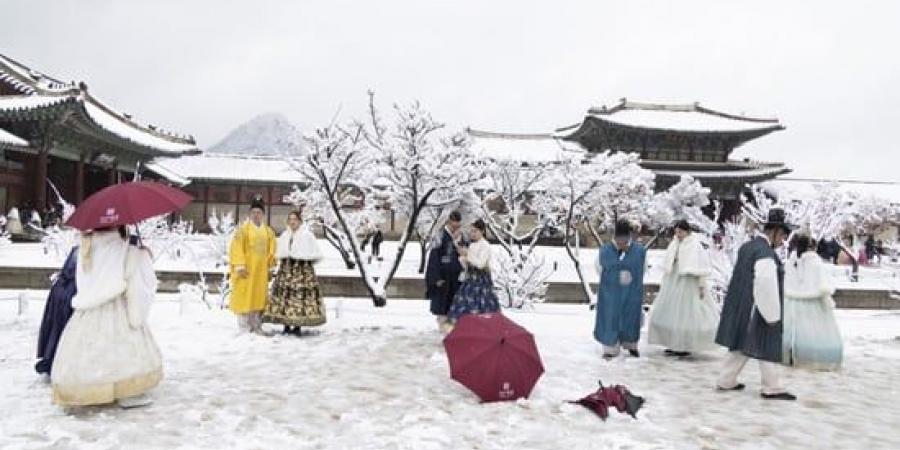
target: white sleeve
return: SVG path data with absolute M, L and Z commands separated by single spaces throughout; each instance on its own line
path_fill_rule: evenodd
M 157 280 L 150 255 L 146 250 L 130 249 L 129 261 L 130 269 L 127 277 L 126 302 L 128 321 L 132 328 L 139 328 L 145 321 L 157 289 Z
M 756 307 L 766 322 L 772 324 L 781 320 L 781 304 L 780 300 L 777 276 L 777 270 L 774 259 L 769 258 L 757 260 L 754 267 L 753 295 Z
M 469 248 L 469 252 L 466 258 L 468 264 L 482 270 L 486 268 L 490 262 L 491 250 L 488 245 L 474 245 Z
M 600 256 L 598 253 L 598 255 L 595 259 L 594 263 L 596 271 L 599 277 L 602 273 L 602 269 L 603 270 L 601 262 Z

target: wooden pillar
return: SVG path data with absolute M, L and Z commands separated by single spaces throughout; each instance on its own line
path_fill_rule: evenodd
M 210 187 L 207 183 L 198 189 L 198 193 L 203 196 L 203 217 L 204 223 L 208 223 L 209 219 L 209 215 L 208 208 L 210 193 Z
M 36 172 L 34 182 L 34 208 L 42 214 L 47 204 L 47 180 L 49 160 L 49 144 L 46 147 L 38 152 L 36 166 Z
M 238 185 L 236 189 L 237 191 L 234 220 L 237 225 L 241 222 L 240 217 L 240 208 L 243 202 L 242 199 L 242 186 Z
M 75 200 L 74 198 L 75 205 L 80 205 L 84 198 L 85 167 L 85 159 L 83 155 L 82 155 L 79 160 L 76 164 L 75 185 Z
M 274 205 L 273 194 L 273 187 L 268 185 L 267 190 L 267 202 L 268 204 L 266 209 L 267 213 L 267 222 L 271 227 L 272 221 L 272 210 Z
M 107 185 L 113 185 L 117 183 L 117 170 L 114 168 L 112 168 L 107 171 L 108 176 Z

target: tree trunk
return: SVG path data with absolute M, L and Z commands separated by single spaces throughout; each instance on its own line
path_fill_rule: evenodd
M 386 305 L 386 297 L 383 288 L 376 290 L 375 281 L 368 274 L 360 252 L 355 242 L 355 238 L 344 218 L 342 209 L 335 199 L 334 193 L 329 188 L 328 179 L 320 173 L 329 203 L 340 225 L 344 235 L 348 237 L 351 250 L 358 269 L 375 307 L 382 307 Z
M 582 265 L 576 254 L 573 251 L 570 243 L 573 229 L 577 235 L 577 229 L 573 228 L 578 225 L 572 223 L 573 219 L 571 211 L 574 208 L 570 206 L 565 225 L 566 229 L 564 237 L 564 245 L 567 254 L 573 263 L 576 272 L 578 276 L 584 297 L 586 303 L 590 304 L 593 297 L 592 291 L 584 276 L 582 269 Z
M 337 250 L 338 250 L 344 262 L 347 269 L 351 270 L 355 268 L 355 263 L 351 258 L 349 253 L 343 245 L 339 237 L 335 236 L 334 232 L 327 227 L 323 227 L 325 231 L 324 232 L 324 236 L 327 241 Z
M 398 269 L 401 261 L 404 254 L 406 245 L 410 237 L 414 231 L 416 222 L 421 211 L 428 201 L 434 190 L 432 189 L 427 192 L 414 206 L 405 230 L 398 245 L 397 254 L 391 269 L 382 285 L 385 289 L 392 280 Z

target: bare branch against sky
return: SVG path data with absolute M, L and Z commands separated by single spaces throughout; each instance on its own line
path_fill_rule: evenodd
M 900 121 L 900 58 L 898 54 L 900 1 L 757 1 L 740 3 L 718 1 L 444 1 L 196 1 L 4 0 L 0 12 L 0 51 L 49 74 L 88 82 L 93 93 L 139 118 L 197 136 L 202 146 L 211 146 L 236 125 L 262 112 L 281 111 L 304 130 L 327 122 L 339 104 L 347 116 L 363 112 L 367 88 L 375 89 L 382 99 L 420 99 L 436 117 L 450 125 L 502 131 L 544 131 L 578 122 L 587 107 L 627 97 L 632 100 L 698 102 L 731 112 L 780 117 L 788 130 L 762 138 L 739 150 L 739 156 L 785 161 L 803 176 L 896 180 L 900 160 L 894 129 Z

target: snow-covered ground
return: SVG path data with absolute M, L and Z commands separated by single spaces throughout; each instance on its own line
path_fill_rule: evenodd
M 861 267 L 859 282 L 850 282 L 850 266 L 830 266 L 837 287 L 841 289 L 892 290 L 900 291 L 900 266 L 886 264 L 882 266 Z M 16 243 L 0 248 L 0 267 L 26 267 L 59 268 L 62 264 L 66 255 L 45 254 L 42 244 L 30 243 Z M 194 272 L 201 270 L 207 273 L 221 271 L 222 267 L 215 267 L 217 259 L 203 239 L 195 238 L 188 244 L 194 255 L 183 254 L 179 259 L 167 254 L 159 256 L 156 263 L 156 270 Z M 556 268 L 547 281 L 551 282 L 579 282 L 572 263 L 563 247 L 540 246 L 534 251 L 544 258 L 546 265 Z M 315 267 L 318 275 L 358 277 L 360 273 L 355 269 L 347 269 L 337 251 L 326 240 L 318 240 L 325 258 Z M 420 258 L 420 251 L 416 241 L 408 244 L 396 278 L 423 278 L 418 272 Z M 658 284 L 662 277 L 663 250 L 651 250 L 648 259 L 649 270 L 645 274 L 645 284 Z M 371 266 L 378 273 L 385 274 L 397 251 L 397 241 L 385 241 L 381 248 L 382 261 L 372 260 Z M 591 283 L 599 279 L 593 264 L 598 252 L 596 248 L 581 248 L 579 256 L 585 275 Z M 494 245 L 494 252 L 499 253 L 503 250 Z
M 317 334 L 297 338 L 236 335 L 233 317 L 227 311 L 209 310 L 195 303 L 182 315 L 176 302 L 158 301 L 150 322 L 165 358 L 166 378 L 154 392 L 155 404 L 142 409 L 93 408 L 70 415 L 50 403 L 50 387 L 32 372 L 32 363 L 42 304 L 34 301 L 25 315 L 17 318 L 15 302 L 0 300 L 0 384 L 5 388 L 0 400 L 0 449 L 94 449 L 127 448 L 208 449 L 571 449 L 788 449 L 900 449 L 897 419 L 900 415 L 900 315 L 894 312 L 838 311 L 846 348 L 845 369 L 834 374 L 785 369 L 785 382 L 800 398 L 796 403 L 769 403 L 758 398 L 759 376 L 755 364 L 750 364 L 742 378 L 749 390 L 739 393 L 717 393 L 712 386 L 724 353 L 718 351 L 686 362 L 666 359 L 658 348 L 644 347 L 644 358 L 603 361 L 591 334 L 593 319 L 585 306 L 539 305 L 534 313 L 508 312 L 509 316 L 534 332 L 547 370 L 529 401 L 482 405 L 465 389 L 450 380 L 445 355 L 425 302 L 390 302 L 386 308 L 374 309 L 367 300 L 328 299 L 329 322 Z M 616 413 L 605 423 L 583 408 L 565 403 L 595 390 L 598 377 L 608 384 L 623 383 L 648 400 L 637 421 Z M 0 290 L 0 299 L 14 293 Z

